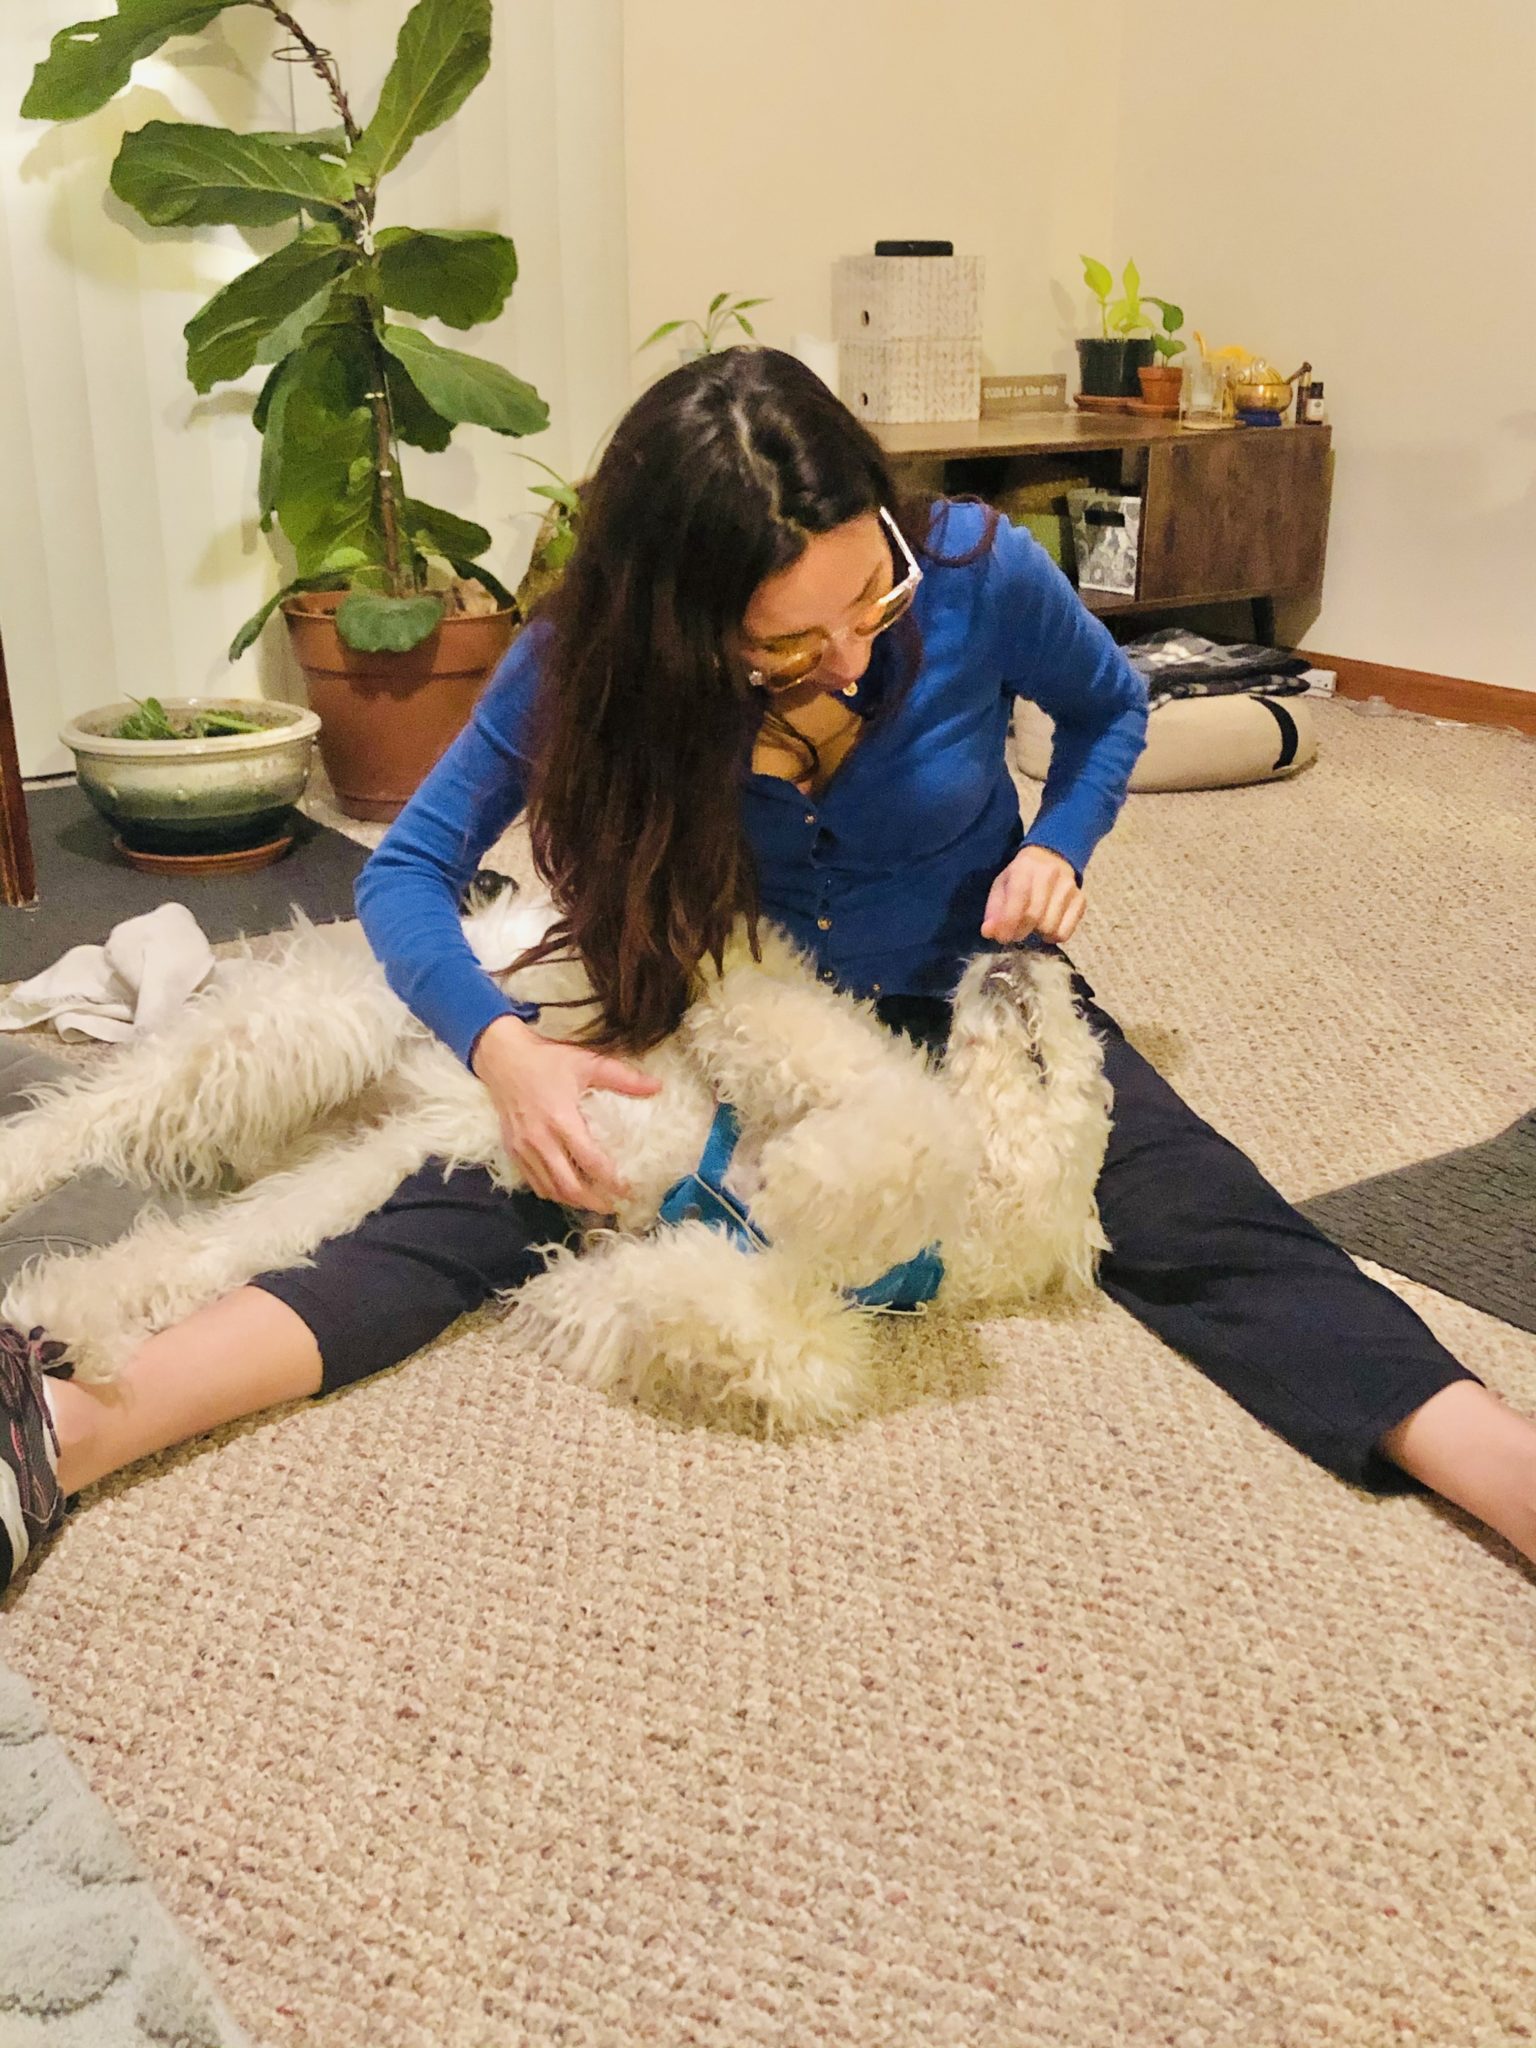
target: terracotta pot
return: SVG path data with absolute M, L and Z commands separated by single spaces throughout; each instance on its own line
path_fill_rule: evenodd
M 484 615 L 449 615 L 422 645 L 404 654 L 358 652 L 341 641 L 332 616 L 346 592 L 298 594 L 282 604 L 295 654 L 307 678 L 310 705 L 320 718 L 319 748 L 340 808 L 350 816 L 370 820 L 392 820 L 465 723 L 487 679 L 514 637 L 516 614 L 506 610 Z
M 1183 374 L 1182 367 L 1171 364 L 1162 364 L 1140 368 L 1138 374 L 1143 398 L 1147 403 L 1177 406 L 1181 397 Z

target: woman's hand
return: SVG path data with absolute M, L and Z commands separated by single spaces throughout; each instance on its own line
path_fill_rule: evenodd
M 662 1083 L 618 1058 L 545 1038 L 519 1018 L 506 1016 L 491 1022 L 477 1041 L 470 1061 L 474 1072 L 487 1088 L 498 1113 L 504 1146 L 538 1196 L 610 1215 L 630 1190 L 613 1163 L 594 1140 L 578 1105 L 584 1092 L 596 1088 L 638 1097 L 657 1094 Z
M 1085 897 L 1071 864 L 1060 855 L 1041 846 L 1026 846 L 998 876 L 991 887 L 980 935 L 1002 943 L 1014 943 L 1033 933 L 1052 944 L 1066 944 L 1084 915 Z

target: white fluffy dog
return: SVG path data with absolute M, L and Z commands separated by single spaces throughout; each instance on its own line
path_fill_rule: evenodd
M 980 954 L 963 977 L 943 1065 L 880 1026 L 870 1006 L 825 990 L 783 937 L 765 929 L 762 962 L 738 939 L 671 1039 L 637 1062 L 665 1085 L 650 1099 L 592 1092 L 583 1110 L 633 1190 L 620 1215 L 514 1295 L 524 1337 L 581 1382 L 630 1398 L 748 1418 L 772 1431 L 845 1421 L 868 1403 L 877 1356 L 874 1316 L 847 1295 L 936 1243 L 946 1266 L 938 1306 L 973 1313 L 1088 1290 L 1102 1240 L 1093 1193 L 1108 1131 L 1109 1094 L 1094 1037 L 1074 1007 L 1064 963 L 1026 950 Z M 508 1188 L 521 1185 L 485 1090 L 395 999 L 355 926 L 299 927 L 272 958 L 241 957 L 165 1031 L 129 1047 L 94 1075 L 40 1095 L 32 1111 L 0 1127 L 0 1218 L 91 1166 L 152 1189 L 239 1190 L 173 1218 L 153 1208 L 114 1246 L 31 1264 L 0 1302 L 0 1317 L 65 1339 L 82 1380 L 109 1381 L 142 1339 L 264 1270 L 302 1264 L 321 1239 L 350 1230 L 428 1158 L 485 1165 Z M 511 992 L 549 1004 L 541 1028 L 575 1034 L 591 1002 L 578 968 L 554 963 L 509 976 L 506 969 L 549 925 L 551 907 L 506 893 L 465 919 L 477 956 Z M 700 1220 L 654 1228 L 666 1191 L 696 1168 L 720 1102 L 735 1106 L 743 1136 L 726 1185 L 763 1242 L 750 1249 Z

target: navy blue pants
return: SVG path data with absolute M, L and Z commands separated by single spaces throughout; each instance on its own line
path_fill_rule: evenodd
M 1412 1483 L 1376 1449 L 1381 1436 L 1452 1381 L 1474 1379 L 1403 1302 L 1371 1279 L 1281 1197 L 1242 1153 L 1200 1119 L 1125 1038 L 1079 979 L 1080 1005 L 1103 1041 L 1105 1072 L 1115 1092 L 1112 1128 L 1098 1190 L 1101 1219 L 1112 1248 L 1098 1267 L 1103 1290 L 1265 1424 L 1322 1465 L 1350 1481 L 1386 1492 Z M 310 1269 L 266 1275 L 255 1283 L 293 1307 L 317 1336 L 326 1393 L 395 1364 L 494 1293 L 516 1287 L 543 1265 L 539 1247 L 572 1237 L 568 1212 L 527 1192 L 503 1192 L 482 1168 L 445 1173 L 430 1162 L 356 1230 L 321 1246 Z M 884 1022 L 933 1047 L 943 1043 L 950 1013 L 940 1000 L 896 997 L 878 1005 Z

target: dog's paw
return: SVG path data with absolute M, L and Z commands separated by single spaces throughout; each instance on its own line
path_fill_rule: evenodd
M 671 1415 L 786 1433 L 847 1422 L 869 1405 L 873 1386 L 872 1321 L 782 1254 L 744 1251 L 704 1224 L 689 1223 L 642 1240 L 607 1237 L 582 1254 L 558 1254 L 548 1269 L 510 1297 L 519 1331 L 531 1337 L 538 1355 L 584 1385 Z

